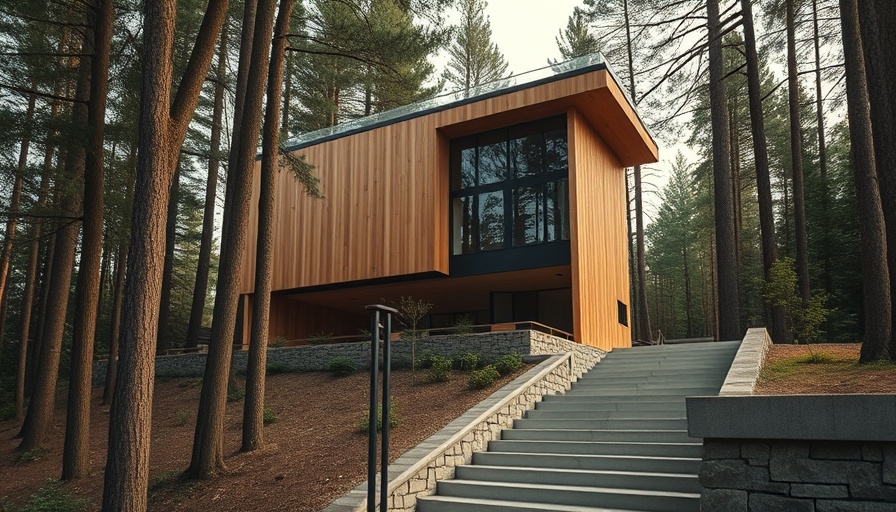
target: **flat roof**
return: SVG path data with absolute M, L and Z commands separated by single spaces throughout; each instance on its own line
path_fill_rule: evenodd
M 594 53 L 477 86 L 467 90 L 459 90 L 372 115 L 344 121 L 334 126 L 301 134 L 288 140 L 286 150 L 293 151 L 324 142 L 449 109 L 490 98 L 557 81 L 598 70 L 607 70 L 621 90 L 627 103 L 654 144 L 657 144 L 654 135 L 641 118 L 628 92 L 607 64 L 602 54 Z

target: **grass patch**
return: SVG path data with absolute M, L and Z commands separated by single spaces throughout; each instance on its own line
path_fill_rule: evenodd
M 62 482 L 50 480 L 46 485 L 30 496 L 28 502 L 22 507 L 15 507 L 6 503 L 0 502 L 0 507 L 7 512 L 80 512 L 86 510 L 87 506 L 87 500 L 72 497 L 69 493 L 62 489 Z
M 40 448 L 35 448 L 30 450 L 25 450 L 18 453 L 15 458 L 15 464 L 20 464 L 35 461 L 41 459 L 45 455 L 46 451 Z
M 263 411 L 263 424 L 268 425 L 279 421 L 279 417 L 275 414 L 271 408 L 267 407 Z
M 893 383 L 896 378 L 896 363 L 890 361 L 862 364 L 858 362 L 858 350 L 853 355 L 818 350 L 807 353 L 795 354 L 788 357 L 773 358 L 764 365 L 761 371 L 757 394 L 849 393 L 878 392 L 893 392 Z
M 266 367 L 266 375 L 272 375 L 288 373 L 292 371 L 289 365 L 282 362 L 274 361 L 268 363 Z
M 191 418 L 190 412 L 186 410 L 178 410 L 175 414 L 173 421 L 175 426 L 183 426 L 187 424 Z

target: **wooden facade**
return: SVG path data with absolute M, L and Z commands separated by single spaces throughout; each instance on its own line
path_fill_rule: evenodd
M 302 146 L 294 150 L 314 166 L 325 200 L 309 199 L 287 171 L 279 174 L 277 182 L 273 284 L 275 294 L 271 320 L 271 336 L 300 337 L 314 331 L 311 322 L 355 324 L 363 305 L 331 301 L 322 306 L 329 291 L 401 281 L 408 283 L 435 279 L 448 291 L 453 285 L 443 279 L 450 277 L 449 144 L 455 138 L 566 113 L 568 126 L 571 242 L 571 268 L 565 278 L 572 291 L 576 340 L 609 349 L 630 344 L 629 328 L 618 322 L 617 301 L 628 307 L 628 274 L 626 234 L 624 166 L 656 161 L 658 149 L 607 69 L 598 68 L 471 101 Z M 253 293 L 258 190 L 256 177 L 250 212 L 248 246 L 242 263 L 241 294 Z M 316 318 L 303 327 L 300 318 Z M 400 291 L 401 283 L 388 285 Z

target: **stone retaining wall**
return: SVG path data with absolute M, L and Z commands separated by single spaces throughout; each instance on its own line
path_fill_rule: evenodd
M 701 501 L 701 510 L 727 512 L 765 512 L 778 511 L 801 512 L 880 512 L 896 510 L 896 443 L 831 441 L 807 441 L 727 440 L 709 439 L 704 442 L 704 460 L 700 472 L 700 482 L 705 488 Z
M 456 465 L 470 464 L 473 452 L 485 450 L 488 441 L 500 438 L 501 431 L 512 426 L 513 420 L 519 418 L 545 395 L 562 393 L 569 389 L 572 381 L 576 380 L 574 373 L 575 358 L 572 353 L 553 356 L 515 380 L 401 457 L 389 467 L 390 475 L 396 475 L 389 482 L 389 510 L 396 512 L 412 512 L 416 506 L 417 498 L 434 494 L 437 481 L 453 478 Z M 323 512 L 361 512 L 366 510 L 366 497 L 367 481 L 329 505 Z
M 575 352 L 574 365 L 576 376 L 580 375 L 605 355 L 604 351 L 536 331 L 524 330 L 518 331 L 430 336 L 416 341 L 416 358 L 432 355 L 441 355 L 455 359 L 468 351 L 476 353 L 487 363 L 505 354 L 513 353 L 526 354 L 553 354 L 569 352 Z M 365 369 L 369 363 L 370 342 L 358 342 L 294 347 L 268 348 L 267 365 L 283 372 L 324 371 L 330 360 L 336 357 L 348 357 Z M 190 354 L 160 356 L 156 358 L 156 375 L 163 378 L 184 377 L 202 377 L 207 354 Z M 412 347 L 411 341 L 399 340 L 392 343 L 392 357 L 394 366 L 410 366 Z M 236 351 L 233 355 L 232 363 L 237 374 L 246 371 L 247 351 Z M 101 385 L 105 378 L 106 361 L 97 361 L 94 365 L 93 379 L 94 385 Z

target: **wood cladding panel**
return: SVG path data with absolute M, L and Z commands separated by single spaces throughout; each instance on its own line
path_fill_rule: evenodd
M 572 157 L 570 161 L 570 189 L 571 253 L 574 335 L 578 342 L 608 350 L 631 345 L 630 328 L 618 322 L 618 301 L 625 305 L 630 317 L 628 258 L 624 168 L 607 145 L 578 110 L 572 109 L 568 113 L 569 152 Z
M 355 335 L 363 328 L 369 328 L 369 318 L 361 313 L 352 313 L 278 295 L 272 295 L 269 328 L 269 341 L 278 338 L 289 340 L 305 339 L 316 335 L 323 334 L 336 336 Z M 249 339 L 248 332 L 244 339 L 244 346 L 248 346 Z M 246 317 L 246 325 L 251 319 L 251 307 L 250 312 Z
M 275 234 L 272 286 L 274 291 L 430 272 L 448 273 L 449 241 L 448 201 L 449 197 L 448 148 L 452 138 L 559 114 L 573 108 L 594 128 L 589 137 L 608 141 L 593 153 L 604 152 L 617 165 L 656 161 L 657 149 L 607 70 L 598 70 L 501 95 L 327 141 L 295 151 L 313 165 L 325 200 L 309 199 L 287 170 L 277 175 Z M 254 288 L 255 248 L 259 178 L 256 172 L 250 209 L 248 240 L 241 273 L 241 293 L 251 293 Z

